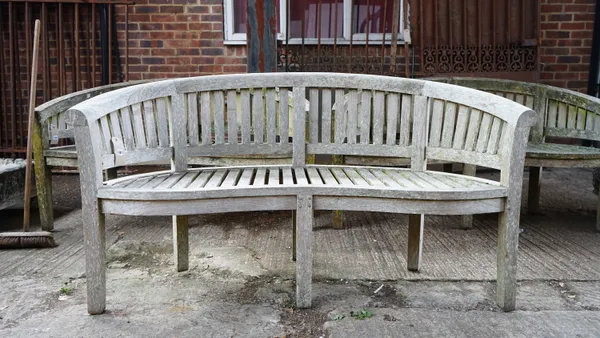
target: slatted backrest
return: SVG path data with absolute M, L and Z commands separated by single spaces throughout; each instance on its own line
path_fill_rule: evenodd
M 172 80 L 153 82 L 124 88 L 96 96 L 72 107 L 68 112 L 71 122 L 76 125 L 87 125 L 92 136 L 93 150 L 101 159 L 103 168 L 146 162 L 169 162 L 172 158 L 172 152 L 170 131 L 172 124 L 172 118 L 173 106 L 179 98 L 176 94 Z
M 547 136 L 594 140 L 600 140 L 600 99 L 590 96 L 568 90 L 543 85 L 545 94 L 547 100 L 544 114 L 543 135 Z
M 86 100 L 101 94 L 114 90 L 138 84 L 149 82 L 149 80 L 141 80 L 139 81 L 133 81 L 114 84 L 92 88 L 65 95 L 51 100 L 35 108 L 36 118 L 41 128 L 43 144 L 46 148 L 50 143 L 55 144 L 61 139 L 69 138 L 73 138 L 73 132 L 70 127 L 66 122 L 65 113 L 71 107 Z
M 529 112 L 529 120 L 524 123 L 532 123 L 532 112 L 524 106 L 511 101 L 476 90 L 468 88 L 434 82 L 429 82 L 424 89 L 424 94 L 429 97 L 428 108 L 428 123 L 426 147 L 426 159 L 431 159 L 465 163 L 500 169 L 511 151 L 507 146 L 513 142 L 512 138 L 517 127 L 518 118 Z

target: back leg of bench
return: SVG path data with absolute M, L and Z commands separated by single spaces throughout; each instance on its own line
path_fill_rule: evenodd
M 299 195 L 297 199 L 297 222 L 296 231 L 297 241 L 296 248 L 297 252 L 296 257 L 296 304 L 298 308 L 307 308 L 311 307 L 312 297 L 312 253 L 313 231 L 314 214 L 312 204 L 312 196 L 308 195 Z
M 84 235 L 84 244 L 86 264 L 87 298 L 88 313 L 93 315 L 103 313 L 106 305 L 106 278 L 105 255 L 105 216 L 99 212 L 98 201 L 95 199 L 89 202 L 84 198 L 82 208 Z
M 292 261 L 296 261 L 296 231 L 297 227 L 296 218 L 296 210 L 292 210 Z
M 174 261 L 176 268 L 178 272 L 188 270 L 189 266 L 189 243 L 188 236 L 189 238 L 188 216 L 173 216 L 173 243 Z
M 517 271 L 517 256 L 519 228 L 519 214 L 520 210 L 519 206 L 511 205 L 507 205 L 507 210 L 499 214 L 498 250 L 497 251 L 497 305 L 505 311 L 511 311 L 515 309 L 517 289 L 517 281 L 516 277 Z
M 422 254 L 423 237 L 424 221 L 424 214 L 418 214 L 412 215 L 412 213 L 409 217 L 408 240 L 407 267 L 408 270 L 413 271 L 419 271 L 421 262 Z
M 598 197 L 597 207 L 597 211 L 596 226 L 596 231 L 600 232 L 600 193 Z
M 462 215 L 461 218 L 460 225 L 460 229 L 471 229 L 473 226 L 473 215 Z M 463 167 L 463 175 L 474 176 L 476 176 L 476 166 L 474 165 L 468 164 L 464 164 Z
M 37 192 L 38 206 L 40 217 L 41 228 L 45 231 L 53 231 L 53 210 L 52 187 L 52 176 L 50 167 L 46 165 L 44 154 L 44 142 L 41 133 L 41 127 L 38 120 L 35 119 L 34 127 L 33 142 L 34 146 L 33 149 L 34 163 L 37 163 L 34 166 Z
M 528 213 L 535 213 L 539 212 L 540 206 L 540 195 L 541 187 L 542 171 L 542 167 L 529 167 L 529 176 L 528 199 Z

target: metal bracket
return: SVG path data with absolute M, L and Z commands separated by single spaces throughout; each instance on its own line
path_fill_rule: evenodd
M 57 145 L 59 142 L 59 134 L 57 126 L 53 124 L 51 124 L 50 127 L 50 144 L 53 145 Z
M 124 157 L 125 150 L 123 142 L 119 138 L 115 137 L 112 137 L 111 140 L 113 146 L 115 158 L 115 166 L 120 166 L 125 165 L 125 155 Z

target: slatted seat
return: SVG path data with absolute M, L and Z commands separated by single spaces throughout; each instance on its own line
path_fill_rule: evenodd
M 224 191 L 229 197 L 295 195 L 301 192 L 303 187 L 312 186 L 313 195 L 338 196 L 383 196 L 387 198 L 437 200 L 461 200 L 494 199 L 507 196 L 507 189 L 495 181 L 461 175 L 430 171 L 415 172 L 408 169 L 368 167 L 330 166 L 309 166 L 298 168 L 287 166 L 254 166 L 252 167 L 230 167 L 191 169 L 185 173 L 167 171 L 129 176 L 106 182 L 98 192 L 98 197 L 105 199 L 149 201 L 221 198 Z M 130 214 L 139 212 L 132 209 Z
M 300 309 L 311 306 L 313 210 L 377 211 L 409 214 L 407 256 L 407 268 L 417 272 L 421 267 L 424 214 L 455 215 L 468 210 L 475 213 L 499 213 L 497 302 L 506 312 L 514 309 L 516 297 L 516 260 L 523 161 L 529 128 L 536 121 L 534 112 L 519 104 L 490 94 L 455 86 L 417 80 L 365 75 L 325 73 L 271 73 L 199 77 L 169 80 L 124 88 L 94 97 L 71 108 L 67 113 L 75 134 L 81 179 L 82 209 L 85 236 L 88 313 L 103 313 L 106 304 L 104 228 L 105 214 L 141 215 L 173 215 L 174 262 L 178 271 L 188 270 L 188 215 L 265 210 L 291 210 L 295 212 L 296 272 L 296 304 Z M 428 171 L 426 164 L 430 161 L 457 161 L 500 169 L 501 176 L 498 182 L 462 175 Z M 411 168 L 312 164 L 316 155 L 408 159 Z M 192 158 L 241 157 L 260 159 L 277 157 L 288 160 L 288 164 L 254 165 L 231 167 L 188 168 Z M 102 170 L 149 161 L 171 162 L 171 170 L 135 175 L 103 182 Z
M 600 148 L 587 147 L 574 145 L 551 143 L 538 144 L 530 143 L 527 149 L 527 157 L 533 159 L 544 159 L 567 160 L 600 160 Z M 596 164 L 590 164 L 590 166 L 596 166 Z

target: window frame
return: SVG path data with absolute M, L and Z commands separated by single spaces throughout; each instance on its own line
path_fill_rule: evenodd
M 343 24 L 343 37 L 337 38 L 288 38 L 286 42 L 287 14 L 287 0 L 280 0 L 280 5 L 279 12 L 281 20 L 277 39 L 288 45 L 299 44 L 311 45 L 316 44 L 330 44 L 347 45 L 351 43 L 363 44 L 367 44 L 367 33 L 351 33 L 352 25 L 351 15 L 352 7 L 352 0 L 343 0 L 343 11 L 344 15 Z M 237 44 L 242 45 L 246 45 L 246 33 L 234 33 L 234 11 L 233 0 L 223 0 L 224 36 L 224 45 L 233 45 Z M 369 33 L 369 37 L 368 44 L 391 44 L 392 33 L 385 33 L 385 37 L 383 33 Z M 404 1 L 400 1 L 400 17 L 398 39 L 398 43 L 405 43 L 404 14 Z M 383 37 L 386 41 L 381 41 Z

